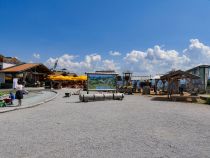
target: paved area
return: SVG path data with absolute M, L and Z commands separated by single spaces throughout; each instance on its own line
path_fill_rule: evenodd
M 47 101 L 49 99 L 53 98 L 56 94 L 55 92 L 49 91 L 39 90 L 41 91 L 35 90 L 37 91 L 30 91 L 28 95 L 24 95 L 24 99 L 22 101 L 22 105 L 20 106 L 18 106 L 18 101 L 16 100 L 14 100 L 13 105 L 7 105 L 7 107 L 0 107 L 0 113 L 4 112 L 11 111 L 18 109 L 22 109 L 34 106 L 37 104 Z
M 188 103 L 151 101 L 149 97 L 139 96 L 134 95 L 126 96 L 123 101 L 107 101 L 83 103 L 78 103 L 78 96 L 73 96 L 69 98 L 63 98 L 63 91 L 60 91 L 60 95 L 54 100 L 40 106 L 33 108 L 0 114 L 0 158 L 22 158 L 26 157 L 37 158 L 75 158 L 79 157 L 84 158 L 137 158 L 146 157 L 150 158 L 155 157 L 172 157 L 191 158 L 210 157 L 210 106 Z

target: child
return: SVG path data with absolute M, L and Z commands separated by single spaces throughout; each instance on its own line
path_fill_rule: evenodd
M 10 93 L 9 97 L 11 100 L 11 105 L 13 105 L 13 102 L 15 98 L 14 94 L 11 92 Z

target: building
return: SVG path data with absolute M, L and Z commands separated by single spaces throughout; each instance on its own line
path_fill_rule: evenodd
M 21 64 L 21 60 L 20 62 L 17 58 L 11 57 L 6 57 L 2 55 L 0 55 L 0 70 L 10 67 Z
M 197 66 L 191 69 L 187 70 L 187 72 L 189 72 L 191 74 L 196 75 L 200 77 L 203 90 L 207 91 L 208 93 L 210 89 L 210 65 L 200 65 L 198 66 Z
M 47 67 L 42 64 L 32 63 L 25 63 L 23 64 L 22 64 L 14 66 L 0 70 L 0 78 L 1 88 L 12 88 L 13 80 L 15 78 L 22 79 L 20 80 L 25 81 L 27 87 L 28 86 L 35 86 L 38 81 L 40 84 L 40 85 L 44 82 L 46 77 L 50 74 L 52 73 Z

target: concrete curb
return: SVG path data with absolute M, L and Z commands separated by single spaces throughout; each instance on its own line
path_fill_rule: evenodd
M 32 108 L 40 105 L 48 102 L 51 101 L 56 98 L 59 94 L 57 91 L 51 90 L 52 93 L 53 91 L 56 95 L 52 97 L 41 102 L 36 103 L 29 106 L 23 107 L 19 106 L 21 107 L 17 107 L 13 109 L 9 109 L 4 111 L 0 111 L 0 113 L 4 113 L 14 111 L 25 109 Z

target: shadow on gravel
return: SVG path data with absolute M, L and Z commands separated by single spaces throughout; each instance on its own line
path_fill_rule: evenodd
M 169 97 L 165 97 L 157 96 L 152 98 L 151 97 L 151 101 L 168 101 L 177 102 L 192 103 L 198 103 L 198 102 L 197 98 L 189 97 L 173 97 L 169 99 L 167 98 Z
M 172 101 L 166 97 L 154 97 L 150 99 L 153 101 Z
M 74 101 L 70 102 L 65 102 L 68 103 L 86 103 L 84 102 L 77 101 Z

